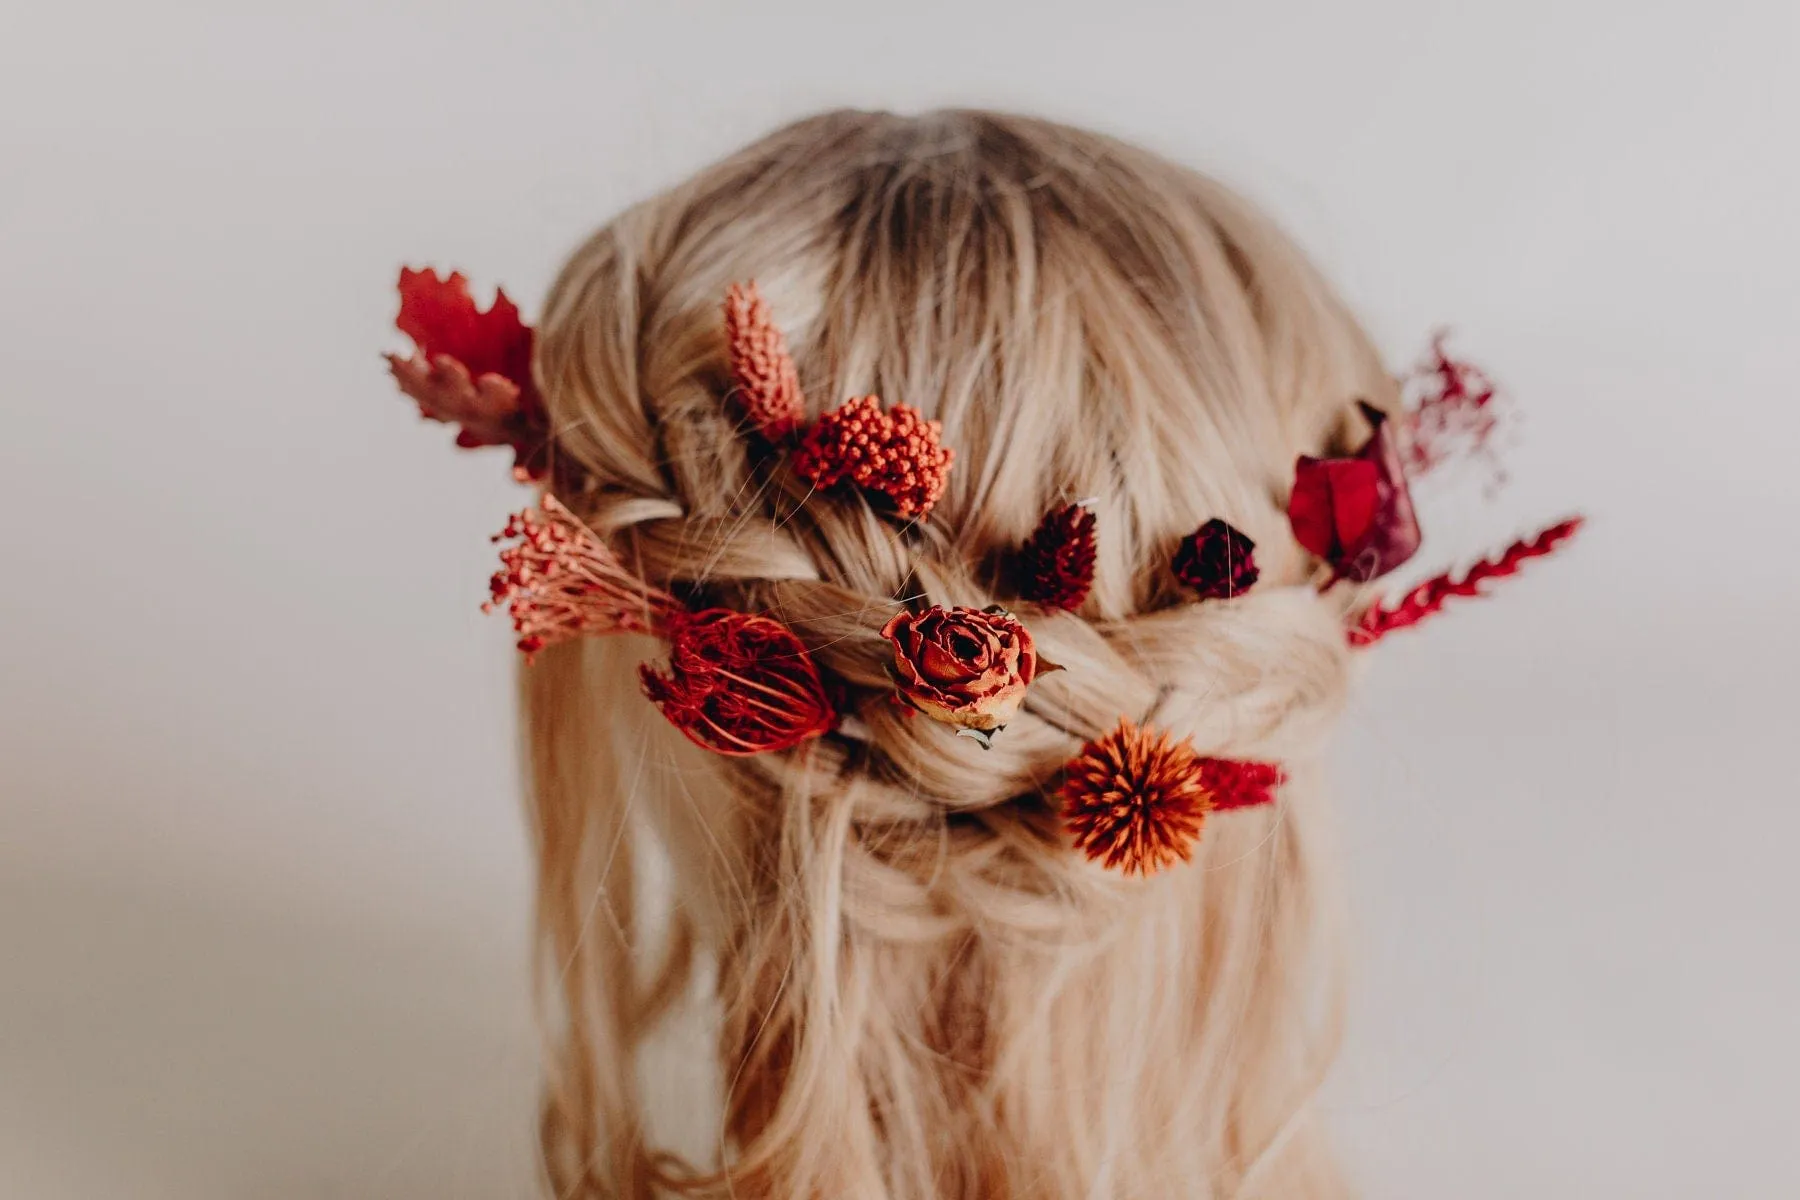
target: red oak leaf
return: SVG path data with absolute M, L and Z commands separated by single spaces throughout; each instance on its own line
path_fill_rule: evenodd
M 457 444 L 465 449 L 496 444 L 514 447 L 516 473 L 541 479 L 547 466 L 548 422 L 530 373 L 534 332 L 520 321 L 518 309 L 501 290 L 488 310 L 478 310 L 460 271 L 440 280 L 435 271 L 402 269 L 399 281 L 401 304 L 396 323 L 418 346 L 415 356 L 387 355 L 391 370 L 401 390 L 418 402 L 424 417 L 460 426 Z

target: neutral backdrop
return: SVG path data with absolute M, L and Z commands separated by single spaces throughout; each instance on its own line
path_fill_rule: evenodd
M 1341 807 L 1358 967 L 1350 1046 L 1325 1102 L 1366 1195 L 1406 1199 L 1795 1197 L 1800 796 L 1793 779 L 1800 588 L 1796 329 L 1800 319 L 1800 7 L 1787 0 L 1710 2 L 1013 3 L 505 4 L 466 0 L 88 4 L 10 5 L 0 32 L 0 1188 L 4 1200 L 529 1197 L 535 1052 L 526 974 L 529 880 L 512 757 L 508 631 L 476 612 L 498 516 L 521 499 L 496 458 L 453 454 L 384 378 L 399 264 L 457 266 L 534 306 L 563 254 L 608 216 L 780 121 L 826 106 L 999 105 L 1101 126 L 1218 173 L 1273 210 L 1340 283 L 1399 367 L 1444 323 L 1523 407 L 1510 488 L 1431 526 L 1434 563 L 1576 507 L 1594 518 L 1579 547 L 1493 601 L 1383 646 L 1340 741 Z

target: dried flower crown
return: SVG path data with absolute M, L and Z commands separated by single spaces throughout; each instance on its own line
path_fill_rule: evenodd
M 645 579 L 550 492 L 495 535 L 503 547 L 485 608 L 507 608 L 526 661 L 556 643 L 610 633 L 644 633 L 667 643 L 666 662 L 639 668 L 643 693 L 684 736 L 705 749 L 733 756 L 785 751 L 841 728 L 844 690 L 820 668 L 802 637 L 770 615 L 691 606 Z M 1299 457 L 1287 511 L 1294 538 L 1329 569 L 1321 585 L 1372 582 L 1411 559 L 1422 540 L 1407 481 L 1458 457 L 1484 454 L 1497 423 L 1496 391 L 1481 373 L 1448 357 L 1440 336 L 1425 367 L 1407 383 L 1413 397 L 1402 438 L 1382 410 L 1359 404 L 1371 432 L 1355 452 L 1339 458 Z M 852 397 L 809 423 L 799 372 L 764 297 L 748 282 L 731 287 L 724 302 L 724 339 L 733 381 L 726 399 L 765 446 L 787 456 L 788 469 L 822 494 L 853 489 L 881 511 L 909 523 L 927 520 L 944 494 L 954 457 L 939 422 L 902 403 L 884 409 L 875 396 Z M 1285 776 L 1275 764 L 1206 757 L 1168 734 L 1122 717 L 1116 729 L 1087 743 L 1061 770 L 1060 813 L 1072 845 L 1108 868 L 1145 875 L 1189 859 L 1209 814 L 1271 803 Z M 425 417 L 457 425 L 459 447 L 509 446 L 520 480 L 551 480 L 551 429 L 530 369 L 534 335 L 502 291 L 486 311 L 477 309 L 463 275 L 402 270 L 398 326 L 417 346 L 413 356 L 388 355 L 391 372 Z M 1059 668 L 1042 657 L 1027 625 L 1007 610 L 933 607 L 898 612 L 880 631 L 891 647 L 895 699 L 987 747 L 1023 707 L 1037 678 Z M 1054 507 L 1006 562 L 1019 601 L 1044 610 L 1079 611 L 1092 591 L 1097 561 L 1097 515 L 1090 501 Z M 1470 597 L 1567 541 L 1581 523 L 1570 517 L 1462 572 L 1435 575 L 1391 603 L 1374 602 L 1353 616 L 1345 637 L 1360 648 L 1436 614 L 1453 597 Z M 1229 602 L 1257 585 L 1255 543 L 1223 518 L 1213 517 L 1180 542 L 1169 561 L 1170 575 L 1200 603 Z

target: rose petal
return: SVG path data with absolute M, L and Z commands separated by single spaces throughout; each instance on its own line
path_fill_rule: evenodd
M 1309 551 L 1331 563 L 1339 577 L 1368 582 L 1405 563 L 1417 549 L 1421 539 L 1397 447 L 1389 432 L 1385 414 L 1371 405 L 1359 405 L 1374 432 L 1353 458 L 1298 458 L 1288 514 L 1297 541 Z

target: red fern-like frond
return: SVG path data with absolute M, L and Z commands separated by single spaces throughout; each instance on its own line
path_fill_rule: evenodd
M 1551 555 L 1580 529 L 1585 519 L 1578 516 L 1563 520 L 1526 539 L 1514 542 L 1497 556 L 1476 563 L 1460 573 L 1447 572 L 1425 580 L 1392 605 L 1376 605 L 1365 611 L 1348 633 L 1352 646 L 1369 646 L 1390 633 L 1416 624 L 1440 612 L 1451 598 L 1484 596 L 1483 585 L 1490 581 L 1516 575 L 1528 560 Z

